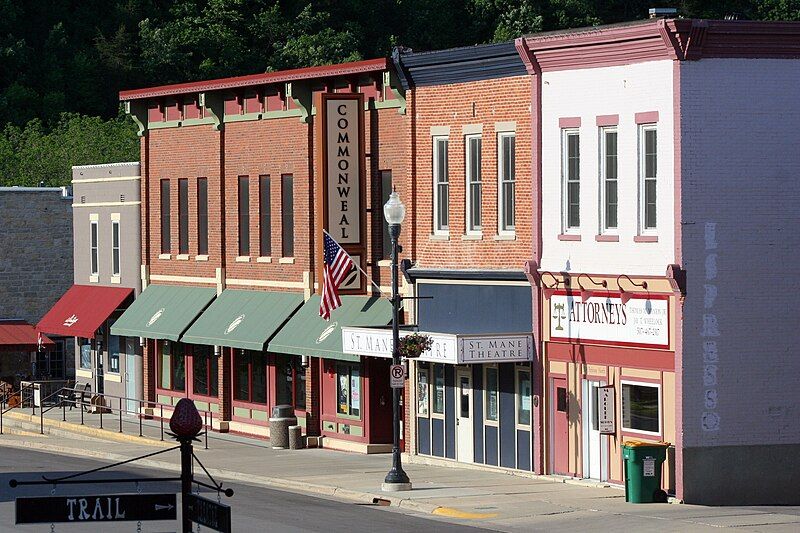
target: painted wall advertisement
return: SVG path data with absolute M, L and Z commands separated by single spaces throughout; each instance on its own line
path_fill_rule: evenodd
M 641 347 L 668 348 L 670 340 L 669 325 L 669 298 L 660 294 L 647 297 L 635 297 L 624 303 L 619 297 L 594 296 L 585 302 L 578 295 L 556 294 L 550 298 L 550 338 L 555 341 L 559 340 Z

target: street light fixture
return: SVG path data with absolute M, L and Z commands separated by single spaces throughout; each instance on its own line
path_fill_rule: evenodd
M 398 289 L 398 278 L 399 254 L 402 249 L 398 242 L 402 223 L 405 217 L 405 207 L 398 194 L 394 189 L 384 207 L 384 215 L 389 227 L 389 235 L 391 240 L 392 306 L 393 313 L 392 328 L 392 359 L 393 365 L 400 365 L 399 341 L 399 310 L 401 299 Z M 400 396 L 402 389 L 393 388 L 393 430 L 392 469 L 387 473 L 381 490 L 388 491 L 400 491 L 412 489 L 410 480 L 402 467 L 399 445 L 400 435 Z

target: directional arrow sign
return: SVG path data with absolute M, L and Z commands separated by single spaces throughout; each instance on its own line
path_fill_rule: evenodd
M 80 523 L 134 521 L 175 520 L 177 516 L 176 505 L 176 494 L 118 494 L 83 496 L 16 498 L 16 524 L 55 523 Z
M 231 510 L 229 506 L 192 494 L 182 496 L 187 499 L 187 518 L 196 523 L 222 533 L 231 533 Z

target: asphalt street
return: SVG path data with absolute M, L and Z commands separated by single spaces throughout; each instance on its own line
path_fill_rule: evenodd
M 239 532 L 326 532 L 338 531 L 357 532 L 383 532 L 426 531 L 447 532 L 480 530 L 435 519 L 409 515 L 392 508 L 326 499 L 238 483 L 228 483 L 218 479 L 236 492 L 232 498 L 222 497 L 222 503 L 232 506 L 232 530 Z M 14 500 L 18 497 L 74 496 L 122 493 L 166 493 L 179 491 L 178 482 L 141 483 L 138 487 L 132 482 L 86 485 L 49 485 L 10 487 L 9 480 L 40 480 L 43 474 L 50 478 L 99 467 L 107 463 L 22 449 L 4 448 L 0 454 L 0 531 L 51 531 L 50 524 L 15 526 Z M 125 466 L 91 475 L 85 479 L 123 479 L 135 477 L 173 477 L 173 473 Z M 108 531 L 137 531 L 137 522 L 123 522 L 112 524 L 107 523 L 89 527 L 85 524 L 55 524 L 55 531 L 73 532 Z M 179 521 L 147 521 L 141 523 L 143 532 L 179 531 Z M 216 501 L 217 495 L 204 490 L 200 494 Z M 211 531 L 202 527 L 203 532 Z

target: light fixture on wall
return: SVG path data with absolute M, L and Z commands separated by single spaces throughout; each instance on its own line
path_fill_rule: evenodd
M 543 288 L 543 294 L 545 299 L 550 299 L 555 293 L 559 285 L 565 285 L 565 282 L 562 280 L 558 280 L 553 273 L 547 271 L 543 271 L 540 276 L 541 284 Z M 547 285 L 544 280 L 544 276 L 545 274 L 549 275 L 553 280 L 553 285 Z
M 630 284 L 636 287 L 640 287 L 645 290 L 649 289 L 646 281 L 642 281 L 641 283 L 634 282 L 628 275 L 622 274 L 617 277 L 617 284 L 620 290 L 620 298 L 623 305 L 627 303 L 633 296 L 633 292 L 625 291 L 622 287 L 620 282 L 623 278 L 627 280 Z
M 588 279 L 591 283 L 598 287 L 607 288 L 607 281 L 603 280 L 600 282 L 595 281 L 592 277 L 587 274 L 583 273 L 578 276 L 578 285 L 580 289 L 580 296 L 582 301 L 585 302 L 591 298 L 594 294 L 594 291 L 586 288 L 581 284 L 581 278 L 584 277 Z
M 144 347 L 146 345 L 146 341 L 144 337 L 139 337 L 139 345 L 140 347 Z
M 221 347 L 218 345 L 214 345 L 214 353 L 215 357 L 220 357 L 221 355 Z
M 302 369 L 303 368 L 307 368 L 309 365 L 309 356 L 305 355 L 302 355 L 300 359 Z

